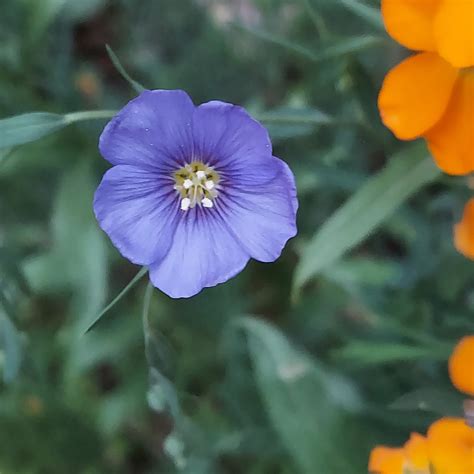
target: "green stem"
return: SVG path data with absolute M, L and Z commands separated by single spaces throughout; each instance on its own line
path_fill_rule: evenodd
M 84 334 L 90 331 L 107 312 L 131 289 L 135 286 L 135 285 L 148 271 L 147 267 L 142 267 L 138 273 L 135 276 L 122 290 L 99 314 L 96 318 L 92 321 L 84 332 Z
M 69 113 L 65 115 L 65 121 L 69 124 L 81 121 L 90 120 L 105 119 L 112 118 L 118 112 L 114 110 L 96 110 L 94 111 L 82 111 Z

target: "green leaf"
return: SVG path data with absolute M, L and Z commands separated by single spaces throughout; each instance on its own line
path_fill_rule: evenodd
M 0 284 L 0 307 L 2 307 L 5 312 L 9 317 L 14 318 L 15 316 L 15 309 L 12 302 L 9 297 L 4 290 Z
M 381 15 L 380 10 L 371 6 L 365 4 L 357 0 L 339 0 L 339 2 L 349 10 L 364 20 L 369 24 L 375 28 L 379 30 L 384 31 L 384 27 Z
M 0 312 L 0 348 L 3 354 L 3 378 L 5 383 L 11 383 L 16 377 L 20 369 L 22 360 L 22 342 L 21 337 L 14 325 L 4 313 Z
M 273 140 L 284 139 L 306 135 L 314 132 L 317 127 L 324 126 L 329 126 L 340 125 L 340 123 L 325 113 L 317 109 L 311 108 L 297 108 L 286 107 L 261 113 L 256 115 L 257 120 L 263 122 L 268 130 Z
M 305 246 L 299 263 L 296 269 L 293 291 L 294 297 L 298 295 L 303 285 L 335 262 L 374 231 L 377 227 L 411 196 L 425 185 L 431 182 L 440 175 L 440 171 L 426 155 L 425 147 L 416 144 L 393 156 L 387 166 L 380 172 L 371 178 L 343 205 L 331 216 Z
M 145 90 L 145 87 L 135 80 L 130 76 L 122 65 L 119 59 L 110 46 L 106 43 L 106 49 L 110 59 L 117 70 L 120 74 L 131 86 L 138 94 Z
M 329 33 L 328 29 L 325 23 L 324 17 L 320 13 L 318 8 L 314 7 L 310 0 L 302 0 L 308 15 L 313 23 L 318 33 L 320 38 L 328 37 Z
M 262 113 L 257 116 L 258 120 L 267 124 L 279 124 L 310 125 L 314 126 L 323 125 L 335 125 L 336 121 L 326 113 L 314 108 L 309 109 L 295 108 L 284 108 Z
M 103 307 L 107 291 L 107 259 L 105 238 L 98 226 L 92 211 L 92 204 L 96 181 L 92 174 L 89 162 L 79 162 L 76 166 L 70 167 L 62 177 L 54 205 L 51 228 L 52 242 L 42 254 L 28 257 L 24 263 L 24 271 L 31 286 L 37 293 L 45 293 L 71 291 L 70 308 L 75 324 L 76 335 L 81 334 L 84 329 Z
M 418 411 L 418 410 L 430 412 L 443 416 L 463 417 L 463 413 L 462 402 L 465 397 L 461 394 L 453 391 L 447 391 L 433 387 L 429 388 L 418 389 L 402 396 L 392 403 L 389 407 L 395 410 L 408 411 Z
M 365 36 L 358 36 L 329 41 L 320 44 L 320 45 L 316 50 L 311 59 L 316 62 L 319 62 L 325 60 L 337 58 L 358 53 L 370 48 L 381 45 L 385 40 L 380 37 L 367 35 Z
M 385 41 L 382 37 L 366 35 L 362 36 L 350 37 L 324 41 L 319 42 L 317 47 L 314 51 L 301 45 L 259 29 L 253 28 L 236 23 L 232 23 L 233 26 L 249 33 L 260 39 L 279 46 L 308 59 L 315 62 L 342 57 L 349 54 L 354 54 L 381 44 Z
M 64 115 L 44 112 L 33 112 L 12 117 L 0 120 L 0 148 L 6 148 L 37 140 L 66 126 L 67 122 Z
M 0 119 L 0 148 L 8 148 L 34 141 L 61 129 L 72 123 L 79 121 L 108 118 L 112 117 L 115 113 L 114 111 L 101 110 L 99 111 L 86 111 L 71 113 L 63 115 L 59 114 L 44 112 L 33 112 L 2 119 Z
M 184 420 L 177 392 L 172 382 L 164 374 L 164 367 L 166 364 L 162 356 L 163 352 L 157 336 L 150 322 L 150 311 L 153 293 L 154 289 L 150 281 L 146 288 L 143 304 L 142 314 L 143 332 L 146 358 L 149 372 L 149 388 L 147 394 L 147 401 L 151 409 L 161 414 L 169 415 L 173 420 L 176 426 L 174 428 L 174 439 L 178 440 L 182 444 L 178 433 L 182 421 Z M 180 464 L 184 457 L 182 450 L 175 453 L 172 450 L 167 454 L 174 460 L 175 464 Z M 136 279 L 145 268 L 144 266 L 134 280 Z
M 353 420 L 350 413 L 359 409 L 359 398 L 352 386 L 342 378 L 329 374 L 307 354 L 291 345 L 289 341 L 275 328 L 260 320 L 253 318 L 241 318 L 237 323 L 237 327 L 243 330 L 247 337 L 249 351 L 255 373 L 255 380 L 270 421 L 285 447 L 294 460 L 299 472 L 303 474 L 339 474 L 349 472 L 363 472 L 365 465 L 364 452 L 366 448 L 359 445 L 363 437 L 358 436 L 358 440 L 352 438 Z
M 444 349 L 436 346 L 419 346 L 396 343 L 385 343 L 375 342 L 356 341 L 351 342 L 341 349 L 334 352 L 333 354 L 335 358 L 352 365 L 363 366 L 370 366 L 409 361 L 428 360 L 438 359 L 439 360 L 446 360 L 448 355 Z
M 8 160 L 14 153 L 16 149 L 15 147 L 8 147 L 4 148 L 0 148 L 0 166 L 4 165 Z
M 149 406 L 156 412 L 169 414 L 179 427 L 182 415 L 181 409 L 177 393 L 173 384 L 164 374 L 164 366 L 166 366 L 163 356 L 162 347 L 154 330 L 150 323 L 150 310 L 152 297 L 154 288 L 149 281 L 146 290 L 144 299 L 142 315 L 145 349 L 145 353 L 149 369 L 149 390 L 147 396 Z
M 24 0 L 27 8 L 28 37 L 32 43 L 39 40 L 63 8 L 66 0 L 43 0 L 40 2 L 33 0 Z
M 342 260 L 329 267 L 323 271 L 324 275 L 327 279 L 337 283 L 344 287 L 354 284 L 377 286 L 386 286 L 396 279 L 400 274 L 400 268 L 398 264 L 394 262 L 386 260 L 378 260 L 366 258 L 356 257 Z

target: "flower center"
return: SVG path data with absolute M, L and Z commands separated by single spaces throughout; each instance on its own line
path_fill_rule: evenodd
M 179 193 L 181 201 L 181 210 L 186 211 L 190 208 L 194 208 L 196 205 L 211 209 L 214 205 L 214 201 L 218 194 L 218 184 L 220 179 L 218 173 L 211 167 L 206 165 L 199 161 L 194 161 L 177 170 L 174 174 L 175 183 L 174 188 Z

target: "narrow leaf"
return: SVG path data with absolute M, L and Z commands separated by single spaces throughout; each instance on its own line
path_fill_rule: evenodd
M 319 10 L 312 5 L 311 0 L 302 0 L 308 15 L 313 23 L 318 33 L 320 38 L 328 37 L 329 32 L 324 20 L 323 15 L 320 14 Z
M 27 113 L 3 119 L 0 119 L 0 149 L 5 148 L 9 148 L 34 141 L 63 128 L 70 124 L 80 121 L 88 120 L 109 118 L 113 116 L 116 112 L 105 110 L 97 111 L 86 111 L 71 113 L 63 115 L 59 114 L 44 112 L 35 112 Z
M 399 398 L 390 405 L 391 409 L 405 411 L 416 411 L 420 410 L 434 413 L 443 416 L 463 417 L 462 402 L 464 398 L 462 394 L 451 391 L 442 390 L 434 387 L 419 389 L 404 395 Z
M 276 124 L 321 125 L 333 125 L 336 121 L 324 112 L 317 109 L 297 109 L 286 108 L 265 112 L 258 115 L 258 120 L 263 122 L 266 124 Z
M 420 346 L 396 343 L 364 342 L 366 341 L 352 341 L 343 348 L 334 352 L 334 357 L 349 364 L 359 366 L 373 366 L 399 362 L 423 360 L 432 360 L 434 359 L 445 360 L 447 355 L 443 348 L 424 346 Z
M 371 6 L 365 4 L 357 0 L 339 0 L 339 2 L 349 10 L 364 20 L 369 24 L 379 30 L 383 31 L 384 27 L 381 15 L 380 10 Z
M 149 282 L 146 289 L 143 304 L 142 317 L 146 358 L 149 369 L 149 390 L 147 396 L 149 406 L 154 410 L 163 414 L 165 413 L 172 417 L 176 424 L 179 424 L 182 414 L 177 392 L 172 382 L 164 375 L 164 370 L 168 365 L 163 355 L 163 348 L 161 343 L 150 322 L 149 315 L 154 286 Z
M 368 36 L 358 36 L 345 38 L 322 43 L 313 55 L 312 60 L 318 62 L 325 60 L 332 59 L 358 53 L 365 50 L 383 44 L 384 39 L 380 37 L 366 35 Z
M 21 337 L 16 328 L 6 315 L 0 312 L 0 349 L 3 353 L 3 378 L 5 383 L 9 383 L 13 381 L 17 375 L 20 369 L 22 358 L 21 341 Z
M 314 51 L 301 45 L 259 29 L 251 28 L 237 23 L 233 23 L 234 26 L 255 36 L 260 39 L 279 46 L 315 62 L 319 62 L 325 60 L 344 56 L 350 54 L 354 54 L 380 44 L 385 40 L 381 37 L 367 35 L 345 38 L 320 42 Z
M 147 267 L 142 267 L 132 280 L 128 283 L 118 295 L 107 305 L 87 327 L 84 332 L 84 334 L 90 331 L 108 311 L 114 307 L 122 298 L 124 296 L 132 289 L 135 285 L 148 271 Z
M 435 166 L 430 158 L 425 157 L 425 149 L 417 144 L 392 157 L 387 166 L 375 176 L 371 178 L 341 207 L 331 216 L 311 239 L 303 250 L 301 258 L 296 270 L 294 285 L 294 297 L 298 294 L 304 284 L 328 267 L 369 235 L 389 216 L 412 195 L 425 185 L 429 183 L 439 176 L 440 172 Z
M 263 321 L 253 318 L 241 318 L 237 323 L 238 327 L 244 330 L 247 337 L 250 358 L 253 363 L 256 383 L 269 419 L 284 446 L 293 458 L 300 474 L 336 474 L 359 471 L 365 465 L 365 459 L 360 459 L 359 454 L 364 452 L 363 436 L 352 439 L 352 428 L 356 428 L 353 412 L 358 409 L 359 401 L 358 395 L 350 384 L 343 379 L 328 373 L 310 356 L 292 345 L 278 330 Z
M 0 305 L 8 316 L 11 318 L 15 318 L 15 309 L 12 303 L 4 290 L 0 284 Z
M 105 45 L 108 55 L 116 69 L 119 73 L 130 85 L 138 94 L 145 90 L 145 87 L 135 80 L 129 75 L 112 49 L 108 44 Z
M 344 287 L 354 284 L 372 286 L 384 286 L 388 285 L 396 279 L 400 274 L 400 268 L 397 263 L 387 260 L 377 260 L 366 258 L 355 257 L 342 260 L 324 270 L 324 276 L 328 279 L 337 283 Z
M 44 112 L 32 112 L 0 120 L 0 148 L 6 148 L 34 141 L 62 128 L 66 126 L 67 122 L 64 115 Z
M 256 115 L 257 119 L 265 124 L 273 140 L 292 138 L 307 135 L 313 133 L 316 128 L 323 126 L 337 126 L 349 123 L 346 121 L 342 122 L 315 108 L 301 108 L 283 107 L 281 108 L 268 111 Z M 349 125 L 358 125 L 354 123 Z
M 290 52 L 298 54 L 309 59 L 313 59 L 314 55 L 313 51 L 310 49 L 280 37 L 272 34 L 263 30 L 249 27 L 239 23 L 232 23 L 232 25 L 238 29 L 242 30 L 260 39 L 284 48 L 290 51 Z
M 24 294 L 29 294 L 30 290 L 28 282 L 24 274 L 17 261 L 12 254 L 12 252 L 0 247 L 0 268 L 3 274 L 4 278 L 8 277 Z

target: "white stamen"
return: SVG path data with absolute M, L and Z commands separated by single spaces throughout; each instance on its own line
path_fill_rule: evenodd
M 213 202 L 208 198 L 203 198 L 201 202 L 204 207 L 208 208 L 212 208 L 213 206 Z
M 183 187 L 186 189 L 192 188 L 190 187 L 194 185 L 193 184 L 192 180 L 188 179 L 185 179 L 183 183 Z
M 219 174 L 211 167 L 207 166 L 200 162 L 196 161 L 190 164 L 186 164 L 181 168 L 175 171 L 174 176 L 175 182 L 174 189 L 176 190 L 180 200 L 180 207 L 184 212 L 197 206 L 204 208 L 214 208 L 214 199 L 216 199 L 219 193 L 218 188 L 220 189 L 219 182 Z
M 186 197 L 181 200 L 181 210 L 186 211 L 189 209 L 191 202 L 191 200 L 190 199 Z

